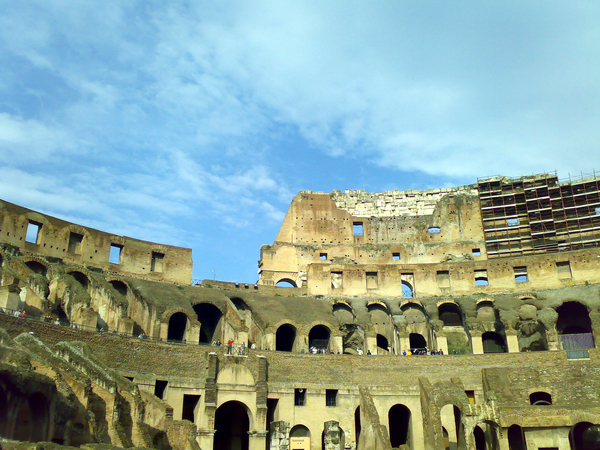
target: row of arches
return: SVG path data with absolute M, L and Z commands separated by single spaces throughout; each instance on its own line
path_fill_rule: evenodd
M 579 422 L 572 427 L 569 431 L 568 438 L 571 450 L 600 450 L 600 425 L 589 422 Z M 508 437 L 509 450 L 528 450 L 526 435 L 525 431 L 521 426 L 514 424 L 508 428 L 507 439 Z M 485 447 L 481 448 L 478 445 L 477 450 L 486 450 Z
M 198 343 L 212 343 L 214 340 L 221 340 L 223 320 L 224 316 L 221 310 L 213 304 L 209 303 L 200 303 L 193 306 L 193 312 L 194 310 L 197 320 L 201 323 Z M 169 317 L 167 339 L 171 341 L 181 341 L 185 340 L 186 333 L 189 327 L 189 318 L 187 314 L 183 312 L 176 312 Z
M 282 324 L 277 330 L 275 336 L 275 350 L 290 352 L 294 350 L 298 333 L 296 327 L 290 324 Z M 318 350 L 328 350 L 331 336 L 331 331 L 326 325 L 316 325 L 309 330 L 308 341 L 309 348 L 315 347 Z

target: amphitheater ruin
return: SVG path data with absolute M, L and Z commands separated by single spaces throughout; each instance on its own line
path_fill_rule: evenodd
M 388 450 L 600 450 L 600 353 L 596 345 L 600 330 L 600 177 L 595 174 L 575 180 L 559 180 L 556 174 L 481 179 L 472 185 L 448 189 L 367 193 L 363 191 L 301 192 L 293 199 L 274 243 L 262 246 L 257 284 L 205 281 L 192 284 L 192 250 L 119 236 L 68 222 L 0 200 L 0 445 L 4 448 L 154 448 L 160 450 Z

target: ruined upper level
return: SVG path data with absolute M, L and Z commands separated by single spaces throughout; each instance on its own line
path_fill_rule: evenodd
M 192 266 L 191 249 L 155 243 L 112 234 L 75 224 L 4 201 L 0 200 L 0 242 L 33 253 L 66 261 L 66 262 L 99 268 L 112 272 L 155 280 L 187 284 L 191 284 Z

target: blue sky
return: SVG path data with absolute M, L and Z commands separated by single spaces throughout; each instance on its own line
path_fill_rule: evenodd
M 260 245 L 272 243 L 291 200 L 299 190 L 364 189 L 368 191 L 423 189 L 474 183 L 478 177 L 500 174 L 514 176 L 557 170 L 560 177 L 600 168 L 600 2 L 594 1 L 299 1 L 182 1 L 0 0 L 0 198 L 70 221 L 114 233 L 193 249 L 194 277 L 255 283 Z

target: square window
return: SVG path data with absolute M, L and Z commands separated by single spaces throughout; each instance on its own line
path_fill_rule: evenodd
M 600 207 L 595 207 L 595 215 L 600 215 Z
M 70 232 L 69 239 L 68 248 L 68 252 L 74 254 L 80 254 L 81 252 L 81 246 L 84 236 L 80 234 L 72 232 Z
M 306 389 L 302 388 L 297 388 L 296 390 L 295 388 L 294 405 L 297 406 L 305 406 L 306 402 Z
M 562 262 L 556 262 L 557 272 L 559 280 L 560 279 L 568 279 L 572 278 L 572 274 L 569 261 L 564 261 Z
M 343 272 L 331 272 L 331 285 L 332 289 L 341 289 L 343 286 Z
M 475 404 L 475 391 L 473 390 L 466 390 L 465 393 L 467 395 L 469 402 L 469 404 Z
M 472 256 L 481 256 L 481 250 L 479 248 L 476 248 L 472 249 Z
M 437 282 L 439 287 L 442 288 L 449 288 L 450 286 L 450 280 L 449 271 L 437 271 Z
M 164 399 L 165 390 L 166 390 L 168 383 L 169 382 L 165 380 L 161 380 L 157 379 L 155 383 L 155 387 L 154 392 L 155 396 L 156 396 L 161 399 Z
M 120 264 L 121 254 L 123 247 L 122 245 L 115 244 L 111 244 L 110 247 L 109 263 L 116 264 Z
M 378 273 L 376 272 L 366 272 L 366 287 L 368 290 L 371 289 L 377 289 L 378 287 Z
M 337 406 L 337 400 L 338 390 L 333 390 L 327 389 L 326 392 L 326 406 L 331 407 Z
M 362 236 L 364 235 L 363 230 L 363 223 L 361 222 L 354 222 L 353 225 L 353 235 L 356 236 Z
M 195 422 L 196 412 L 200 399 L 200 395 L 188 394 L 183 394 L 182 420 L 188 420 L 193 423 Z
M 400 260 L 400 253 L 393 253 L 392 255 L 392 259 L 397 261 Z
M 510 218 L 512 219 L 507 219 L 507 225 L 510 227 L 518 226 L 520 223 L 520 222 L 519 218 Z
M 327 259 L 327 255 L 328 257 L 327 253 L 320 253 L 319 259 L 322 261 L 326 261 Z
M 475 281 L 475 285 L 478 286 L 485 286 L 489 285 L 487 270 L 475 270 L 474 273 Z
M 151 267 L 151 271 L 154 272 L 163 272 L 164 268 L 164 256 L 166 256 L 162 253 L 156 252 L 152 252 Z
M 514 271 L 515 281 L 517 283 L 523 283 L 528 282 L 527 268 L 524 266 L 520 267 L 514 267 Z
M 26 235 L 26 242 L 37 244 L 39 243 L 39 236 L 42 224 L 33 221 L 29 221 L 28 223 Z

